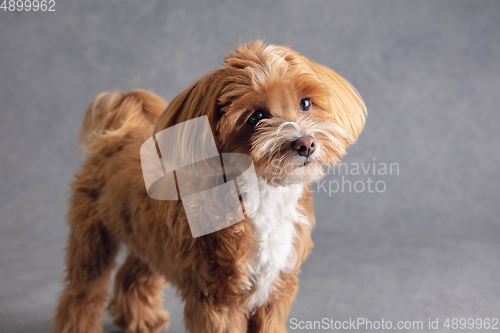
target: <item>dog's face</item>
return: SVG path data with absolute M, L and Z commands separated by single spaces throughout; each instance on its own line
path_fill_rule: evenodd
M 249 154 L 252 158 L 258 175 L 274 185 L 279 185 L 316 180 L 322 177 L 324 173 L 322 165 L 332 166 L 345 154 L 347 146 L 355 141 L 364 126 L 366 109 L 362 99 L 348 82 L 330 69 L 311 61 L 286 47 L 270 45 L 258 41 L 238 48 L 225 58 L 225 63 L 220 69 L 208 74 L 172 101 L 174 112 L 161 121 L 159 130 L 177 122 L 205 114 L 209 116 L 219 150 L 223 152 L 239 152 Z

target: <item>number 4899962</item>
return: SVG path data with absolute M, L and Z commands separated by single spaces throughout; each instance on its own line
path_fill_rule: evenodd
M 0 6 L 0 9 L 4 11 L 55 11 L 55 0 L 4 0 Z

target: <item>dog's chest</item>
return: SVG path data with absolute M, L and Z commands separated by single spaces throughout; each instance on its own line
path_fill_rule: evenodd
M 296 239 L 295 223 L 308 223 L 307 218 L 298 211 L 298 202 L 303 190 L 303 185 L 299 184 L 286 187 L 271 187 L 264 181 L 259 179 L 260 206 L 252 218 L 255 228 L 255 236 L 259 242 L 258 251 L 248 265 L 249 278 L 254 290 L 248 306 L 249 311 L 266 303 L 273 289 L 274 283 L 280 272 L 291 272 L 296 264 L 296 257 L 294 249 L 294 243 Z

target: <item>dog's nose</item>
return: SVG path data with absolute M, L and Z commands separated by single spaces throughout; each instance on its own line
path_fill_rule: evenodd
M 316 147 L 315 139 L 311 136 L 306 136 L 308 137 L 302 137 L 295 141 L 292 145 L 293 149 L 299 153 L 299 155 L 307 157 L 309 156 L 315 151 Z

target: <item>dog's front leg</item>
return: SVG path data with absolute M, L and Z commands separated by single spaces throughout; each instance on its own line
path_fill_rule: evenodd
M 185 301 L 184 318 L 186 329 L 191 333 L 247 333 L 248 312 L 246 308 L 237 302 L 229 303 L 214 299 L 200 290 L 198 293 L 190 293 L 184 297 Z
M 286 323 L 288 315 L 298 289 L 298 279 L 294 273 L 288 274 L 282 273 L 279 278 L 280 281 L 275 281 L 275 289 L 271 295 L 269 302 L 254 310 L 250 318 L 248 325 L 248 333 L 283 333 L 287 332 Z

